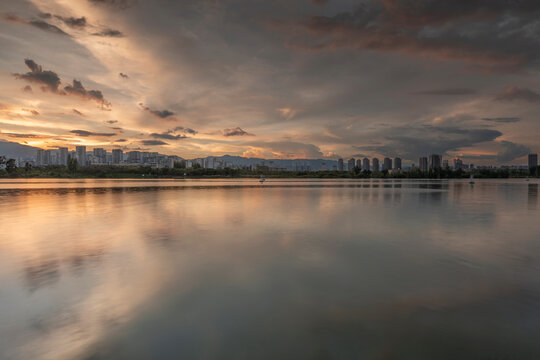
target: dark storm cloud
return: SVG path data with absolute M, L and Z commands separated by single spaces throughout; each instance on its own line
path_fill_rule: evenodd
M 495 100 L 500 101 L 513 101 L 517 100 L 531 102 L 540 102 L 540 94 L 537 93 L 527 88 L 521 88 L 514 86 L 509 86 L 505 91 L 500 94 L 496 96 Z
M 84 137 L 94 136 L 105 137 L 109 137 L 117 135 L 114 133 L 104 133 L 94 132 L 83 130 L 71 130 L 70 132 L 79 136 Z
M 3 18 L 7 21 L 32 26 L 42 30 L 56 34 L 63 35 L 69 35 L 56 26 L 48 23 L 42 20 L 26 20 L 19 17 L 15 15 L 4 15 Z
M 502 163 L 508 162 L 520 157 L 524 156 L 531 152 L 531 150 L 529 147 L 511 142 L 507 141 L 500 141 L 501 147 L 502 145 L 503 150 L 497 153 L 497 160 Z
M 139 142 L 146 146 L 156 146 L 163 145 L 167 145 L 169 144 L 161 140 L 143 140 Z
M 476 91 L 474 89 L 464 88 L 450 88 L 446 89 L 435 89 L 418 92 L 417 92 L 413 94 L 424 95 L 435 95 L 446 96 L 463 95 L 467 95 L 476 94 Z
M 100 90 L 86 90 L 80 81 L 73 79 L 72 85 L 68 85 L 64 87 L 64 91 L 68 94 L 78 96 L 84 99 L 89 100 L 95 101 L 100 104 L 102 108 L 106 108 L 110 107 L 110 102 L 106 101 L 103 94 Z
M 157 117 L 164 119 L 174 115 L 174 112 L 172 112 L 168 110 L 154 110 L 146 106 L 145 106 L 141 103 L 139 103 L 139 106 L 144 110 Z
M 332 16 L 313 15 L 295 24 L 274 23 L 294 36 L 291 45 L 298 48 L 318 51 L 326 49 L 349 48 L 365 49 L 377 52 L 398 52 L 416 56 L 424 56 L 442 59 L 464 61 L 494 71 L 515 71 L 524 67 L 538 66 L 540 52 L 537 39 L 540 32 L 536 23 L 540 9 L 540 2 L 533 0 L 510 1 L 506 0 L 459 0 L 455 1 L 443 0 L 383 0 L 377 1 L 373 0 L 361 4 L 353 10 Z
M 40 84 L 43 91 L 49 91 L 55 93 L 59 92 L 58 88 L 60 84 L 60 79 L 56 72 L 46 70 L 44 71 L 41 65 L 39 65 L 30 59 L 25 59 L 25 64 L 31 71 L 27 73 L 23 74 L 13 74 L 17 79 L 21 79 L 30 82 Z
M 515 123 L 520 121 L 522 119 L 518 117 L 498 117 L 496 118 L 483 118 L 482 120 L 490 122 L 503 123 Z
M 129 77 L 128 75 L 120 72 L 119 75 L 120 77 L 124 79 L 128 79 Z
M 227 137 L 234 136 L 255 136 L 245 131 L 239 127 L 235 127 L 237 128 L 224 129 L 223 131 L 223 135 Z
M 354 146 L 357 150 L 373 152 L 387 156 L 400 156 L 406 159 L 415 161 L 421 156 L 427 156 L 431 154 L 445 154 L 446 152 L 474 146 L 486 142 L 492 141 L 503 135 L 499 131 L 491 129 L 471 129 L 455 126 L 442 126 L 425 125 L 421 126 L 412 126 L 396 127 L 384 131 L 392 133 L 380 138 L 385 141 L 383 145 L 368 145 Z
M 318 6 L 322 6 L 328 3 L 328 0 L 310 0 L 311 3 Z
M 123 33 L 118 30 L 110 29 L 105 29 L 99 32 L 91 34 L 95 36 L 108 37 L 114 37 L 118 38 L 126 36 Z

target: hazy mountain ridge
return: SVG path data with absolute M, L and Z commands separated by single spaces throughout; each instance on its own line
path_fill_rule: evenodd
M 34 158 L 36 155 L 36 153 L 39 148 L 34 147 L 13 142 L 5 141 L 0 139 L 0 156 L 5 156 L 8 158 Z

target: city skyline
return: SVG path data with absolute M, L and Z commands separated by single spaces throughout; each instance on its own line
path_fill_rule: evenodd
M 0 3 L 0 43 L 4 51 L 0 54 L 0 140 L 46 148 L 78 146 L 157 152 L 188 158 L 226 155 L 278 159 L 326 159 L 378 157 L 382 168 L 385 157 L 417 163 L 420 157 L 435 154 L 477 164 L 527 164 L 527 154 L 538 152 L 536 115 L 540 106 L 536 57 L 539 4 L 530 0 L 512 4 L 500 0 L 488 8 L 481 2 L 401 2 L 394 0 L 365 0 L 294 1 L 289 3 L 206 1 L 177 3 L 138 0 L 80 0 L 74 1 L 10 0 Z

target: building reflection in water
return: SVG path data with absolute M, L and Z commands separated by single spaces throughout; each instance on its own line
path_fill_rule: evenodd
M 540 351 L 535 335 L 540 332 L 540 290 L 534 269 L 540 266 L 535 240 L 540 229 L 537 223 L 538 184 L 520 182 L 478 181 L 473 188 L 464 181 L 275 181 L 270 180 L 263 186 L 253 186 L 246 180 L 235 181 L 169 182 L 163 188 L 132 183 L 132 187 L 84 182 L 88 189 L 0 190 L 2 201 L 10 205 L 0 207 L 0 356 L 8 359 L 151 358 L 154 353 L 166 358 L 215 358 L 224 353 L 239 358 L 314 358 L 321 357 L 421 359 L 428 352 L 431 358 L 495 358 L 503 353 L 518 358 Z

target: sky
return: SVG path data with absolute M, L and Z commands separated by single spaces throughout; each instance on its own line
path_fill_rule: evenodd
M 479 164 L 522 164 L 529 152 L 538 152 L 540 93 L 540 2 L 534 0 L 185 0 L 1 0 L 0 5 L 0 140 L 53 149 L 59 146 L 154 151 L 188 158 L 225 155 L 289 159 L 299 158 L 400 157 L 409 163 L 434 153 Z

